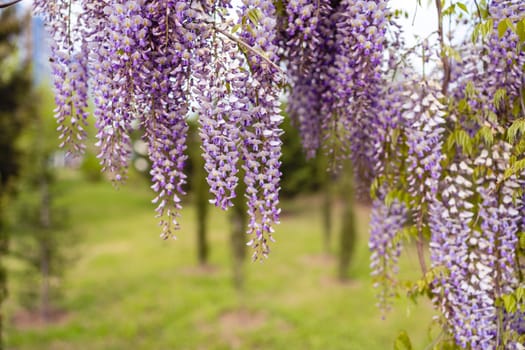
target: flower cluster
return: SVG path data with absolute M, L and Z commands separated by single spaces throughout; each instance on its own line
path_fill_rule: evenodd
M 61 147 L 67 147 L 69 152 L 79 154 L 85 149 L 84 140 L 86 136 L 85 128 L 88 115 L 87 110 L 88 79 L 87 64 L 85 53 L 74 49 L 75 41 L 83 39 L 78 21 L 72 18 L 72 1 L 64 0 L 52 1 L 38 0 L 33 2 L 35 13 L 43 16 L 45 21 L 49 25 L 52 36 L 51 45 L 51 70 L 55 78 L 54 82 L 55 98 L 56 103 L 55 116 L 59 125 L 57 129 L 60 133 Z
M 373 201 L 372 208 L 369 247 L 372 253 L 370 266 L 372 270 L 372 275 L 375 281 L 374 287 L 379 289 L 378 296 L 378 306 L 384 311 L 389 309 L 389 300 L 395 295 L 392 291 L 392 286 L 396 284 L 396 275 L 398 271 L 397 262 L 402 250 L 401 240 L 398 235 L 406 222 L 408 213 L 404 205 L 396 201 L 389 206 L 386 205 L 383 198 L 379 198 Z
M 278 208 L 279 198 L 278 199 L 280 176 L 281 137 L 282 132 L 280 125 L 283 119 L 280 113 L 279 88 L 274 82 L 279 80 L 279 73 L 271 62 L 277 61 L 277 44 L 275 10 L 273 3 L 269 0 L 244 0 L 239 19 L 241 25 L 245 22 L 241 35 L 258 55 L 248 51 L 248 62 L 252 75 L 247 81 L 248 95 L 251 105 L 250 111 L 241 115 L 241 132 L 243 162 L 242 166 L 245 173 L 246 194 L 249 213 L 248 232 L 255 235 L 248 244 L 254 248 L 254 259 L 267 256 L 269 252 L 269 241 L 272 241 L 273 224 L 279 222 L 280 209 Z M 257 24 L 251 26 L 250 15 L 261 19 Z
M 451 165 L 442 184 L 441 199 L 437 199 L 431 204 L 430 215 L 431 239 L 430 248 L 433 267 L 446 267 L 447 273 L 442 273 L 434 283 L 434 299 L 449 323 L 459 346 L 493 350 L 498 342 L 498 316 L 501 311 L 497 306 L 496 301 L 501 296 L 512 292 L 517 285 L 515 250 L 520 214 L 524 202 L 511 198 L 520 187 L 518 180 L 514 177 L 503 182 L 503 172 L 508 166 L 510 145 L 497 144 L 489 151 L 483 150 L 473 162 L 465 159 Z M 487 171 L 480 176 L 474 173 L 474 167 Z M 477 207 L 473 204 L 476 197 L 482 198 Z
M 216 4 L 176 0 L 149 2 L 140 0 L 107 2 L 101 0 L 65 1 L 35 1 L 34 9 L 45 18 L 53 46 L 53 66 L 57 91 L 57 117 L 65 144 L 72 144 L 75 150 L 81 151 L 89 80 L 94 103 L 100 161 L 116 182 L 124 180 L 131 152 L 131 132 L 139 129 L 148 145 L 153 189 L 157 193 L 154 201 L 162 229 L 162 238 L 170 237 L 179 224 L 177 220 L 186 177 L 184 173 L 188 113 L 193 110 L 200 115 L 200 132 L 213 203 L 225 209 L 230 206 L 238 181 L 238 167 L 244 167 L 250 220 L 249 233 L 255 233 L 256 258 L 267 255 L 273 226 L 278 220 L 278 208 L 281 120 L 278 98 L 276 28 L 275 11 L 271 2 L 248 1 L 240 7 L 241 35 L 231 35 L 234 24 L 224 10 L 231 11 L 232 5 L 228 0 Z
M 426 269 L 425 255 L 422 247 L 418 247 L 421 266 L 426 277 L 433 276 L 429 291 L 436 306 L 444 317 L 447 328 L 459 347 L 477 349 L 494 349 L 503 343 L 505 348 L 516 349 L 524 334 L 521 319 L 522 311 L 510 312 L 501 306 L 501 297 L 515 293 L 520 283 L 519 262 L 516 249 L 519 233 L 523 228 L 524 201 L 520 194 L 525 184 L 525 174 L 519 171 L 513 175 L 509 170 L 516 159 L 522 159 L 503 131 L 518 117 L 516 111 L 524 84 L 524 57 L 519 38 L 510 29 L 502 35 L 497 31 L 500 21 L 509 20 L 513 24 L 525 14 L 523 2 L 518 1 L 493 1 L 487 6 L 494 25 L 493 32 L 477 44 L 466 44 L 465 59 L 453 66 L 450 96 L 443 96 L 440 87 L 433 83 L 416 84 L 403 72 L 408 82 L 399 89 L 397 83 L 387 84 L 388 96 L 376 115 L 380 129 L 375 146 L 379 157 L 375 186 L 389 194 L 378 198 L 405 202 L 407 215 L 414 219 L 403 222 L 409 229 L 417 228 L 418 240 L 429 234 L 431 270 Z M 390 233 L 377 234 L 384 219 L 374 214 L 372 218 L 371 239 L 388 238 Z M 385 259 L 389 257 L 388 253 L 371 244 L 373 266 L 377 268 L 378 257 Z M 398 247 L 390 247 L 391 252 L 397 255 Z M 398 220 L 398 214 L 393 214 L 393 220 Z M 380 302 L 384 301 L 384 295 L 380 295 Z
M 443 97 L 439 90 L 439 86 L 433 82 L 426 82 L 421 85 L 414 81 L 412 91 L 405 89 L 406 102 L 403 106 L 402 113 L 404 120 L 404 129 L 408 148 L 407 163 L 408 192 L 415 198 L 423 196 L 422 200 L 427 201 L 434 197 L 437 193 L 439 180 L 441 175 L 441 167 L 440 163 L 444 157 L 441 150 L 443 142 L 445 117 L 444 107 L 440 101 Z
M 290 80 L 292 84 L 292 92 L 290 96 L 289 112 L 301 133 L 307 156 L 312 157 L 321 146 L 325 148 L 336 170 L 342 158 L 351 157 L 357 172 L 357 181 L 369 179 L 374 161 L 370 159 L 376 141 L 373 135 L 378 126 L 377 114 L 382 82 L 382 69 L 381 64 L 385 47 L 386 18 L 388 13 L 387 1 L 376 0 L 374 1 L 342 1 L 333 8 L 330 3 L 322 1 L 290 1 L 287 6 L 288 22 L 287 33 L 289 37 L 287 44 Z M 318 96 L 311 99 L 307 96 Z

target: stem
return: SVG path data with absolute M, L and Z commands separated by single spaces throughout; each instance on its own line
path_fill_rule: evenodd
M 438 35 L 441 52 L 440 55 L 443 66 L 444 74 L 442 85 L 442 92 L 445 96 L 447 93 L 448 87 L 450 80 L 451 71 L 450 67 L 450 63 L 445 54 L 444 46 L 445 47 L 444 41 L 443 26 L 442 4 L 441 0 L 435 0 L 436 7 L 438 15 Z
M 272 61 L 263 53 L 254 48 L 242 39 L 233 35 L 222 29 L 217 27 L 214 24 L 213 28 L 214 30 L 223 35 L 234 42 L 244 47 L 248 50 L 252 52 L 254 54 L 260 57 L 269 64 L 280 73 L 284 73 L 281 68 Z
M 19 2 L 23 0 L 11 0 L 13 1 L 8 1 L 4 3 L 0 3 L 0 8 L 6 8 L 10 6 L 14 5 Z
M 424 276 L 426 276 L 427 271 L 426 260 L 425 262 L 424 251 L 424 243 L 422 231 L 423 223 L 423 216 L 421 212 L 418 219 L 417 226 L 418 235 L 416 244 L 419 262 L 423 275 Z
M 475 5 L 477 10 L 477 13 L 480 21 L 480 23 L 482 19 L 482 15 L 481 12 L 480 7 L 477 0 L 474 0 Z

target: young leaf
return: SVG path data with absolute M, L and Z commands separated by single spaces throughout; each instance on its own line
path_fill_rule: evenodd
M 401 331 L 395 341 L 394 346 L 394 350 L 412 350 L 413 348 L 409 337 L 407 332 L 405 331 Z

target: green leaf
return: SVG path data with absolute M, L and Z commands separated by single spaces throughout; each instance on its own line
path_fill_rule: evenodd
M 455 133 L 451 133 L 448 137 L 445 143 L 445 149 L 447 153 L 451 151 L 452 150 L 456 143 L 455 138 Z
M 516 140 L 519 132 L 522 136 L 523 135 L 525 134 L 525 118 L 522 118 L 515 120 L 507 130 L 507 139 L 510 143 L 514 143 Z
M 372 199 L 376 199 L 377 195 L 376 196 L 377 191 L 380 186 L 381 182 L 379 177 L 375 177 L 371 184 L 370 191 L 370 195 Z
M 520 248 L 525 250 L 525 232 L 521 232 L 519 238 L 519 244 Z
M 499 109 L 501 105 L 501 104 L 505 99 L 507 95 L 506 90 L 507 89 L 501 88 L 495 92 L 493 100 L 495 107 Z
M 407 332 L 405 331 L 401 331 L 396 339 L 394 343 L 394 350 L 412 350 L 413 348 L 409 337 Z
M 467 8 L 465 4 L 460 2 L 456 3 L 456 5 L 463 11 L 468 14 L 469 13 Z
M 248 11 L 248 17 L 253 24 L 256 25 L 259 23 L 261 18 L 262 18 L 262 14 L 260 10 L 258 8 L 254 8 Z
M 518 287 L 515 293 L 517 301 L 520 302 L 525 301 L 525 287 Z
M 455 133 L 456 133 L 456 143 L 461 147 L 462 147 L 463 151 L 468 154 L 471 154 L 473 150 L 472 140 L 466 131 L 462 129 L 458 129 Z
M 386 206 L 389 207 L 391 206 L 394 201 L 397 197 L 397 191 L 393 190 L 392 190 L 385 196 L 385 200 L 384 201 Z
M 469 98 L 473 97 L 476 93 L 476 91 L 474 85 L 472 81 L 468 81 L 465 88 L 465 94 L 467 98 Z
M 457 62 L 461 62 L 462 60 L 460 55 L 459 52 L 452 47 L 447 45 L 444 45 L 443 50 L 445 56 L 453 59 Z
M 481 33 L 484 38 L 491 34 L 493 30 L 493 21 L 492 19 L 488 19 L 487 21 L 482 24 Z
M 510 313 L 512 313 L 516 312 L 517 308 L 516 297 L 515 299 L 514 295 L 510 294 L 511 295 L 503 295 L 502 298 L 504 305 L 505 309 Z
M 459 100 L 457 108 L 459 113 L 463 113 L 467 111 L 469 109 L 469 105 L 466 99 L 462 99 L 460 100 Z
M 231 33 L 234 34 L 241 28 L 241 24 L 239 23 L 235 25 L 232 28 Z
M 485 145 L 489 146 L 489 147 L 493 145 L 494 141 L 494 137 L 493 132 L 491 128 L 487 126 L 483 126 L 478 132 L 478 134 L 480 138 L 485 144 Z
M 505 33 L 509 27 L 509 21 L 507 20 L 503 20 L 498 23 L 498 32 L 499 38 L 502 38 Z
M 449 16 L 455 13 L 455 4 L 451 4 L 450 6 L 444 9 L 443 8 L 442 15 L 445 16 Z
M 519 21 L 516 25 L 516 32 L 519 37 L 521 42 L 525 42 L 525 17 L 523 20 Z
M 505 171 L 504 176 L 506 180 L 516 174 L 523 172 L 525 169 L 525 159 L 517 160 L 519 161 L 512 161 L 512 158 L 511 161 L 511 166 L 507 169 Z

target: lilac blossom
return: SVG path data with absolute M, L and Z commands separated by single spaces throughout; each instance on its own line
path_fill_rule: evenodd
M 279 223 L 278 192 L 279 194 L 281 143 L 280 137 L 282 133 L 280 126 L 283 118 L 280 113 L 279 90 L 275 83 L 280 74 L 268 61 L 273 62 L 277 61 L 275 8 L 272 2 L 268 0 L 244 0 L 240 12 L 240 21 L 249 17 L 251 13 L 260 11 L 260 21 L 252 25 L 252 21 L 246 21 L 246 26 L 250 26 L 250 30 L 244 27 L 241 34 L 244 40 L 262 55 L 257 55 L 247 52 L 248 62 L 252 75 L 247 83 L 251 105 L 249 113 L 243 113 L 240 118 L 241 128 L 243 167 L 245 174 L 246 194 L 249 220 L 248 227 L 248 233 L 254 235 L 249 243 L 254 249 L 253 259 L 257 259 L 268 256 L 269 250 L 269 241 L 273 241 L 274 223 Z
M 136 1 L 126 1 L 106 6 L 102 9 L 103 13 L 96 24 L 98 30 L 88 37 L 90 47 L 97 45 L 97 49 L 90 52 L 91 68 L 93 72 L 93 92 L 94 98 L 98 145 L 100 149 L 99 158 L 104 170 L 112 174 L 114 180 L 119 181 L 124 179 L 131 152 L 131 144 L 130 135 L 133 121 L 138 117 L 133 113 L 137 106 L 135 102 L 135 69 L 143 65 L 143 58 L 138 54 L 137 47 L 144 49 L 145 41 L 141 40 L 145 35 L 149 21 L 141 16 L 142 9 Z M 89 16 L 87 20 L 93 17 Z
M 497 184 L 502 181 L 504 171 L 508 165 L 510 147 L 506 145 L 495 145 L 490 151 L 482 150 L 479 156 L 470 164 L 467 159 L 451 164 L 441 189 L 441 199 L 436 199 L 430 206 L 431 250 L 431 259 L 433 267 L 441 266 L 447 269 L 434 283 L 434 300 L 449 323 L 458 346 L 492 350 L 499 343 L 498 318 L 499 309 L 496 305 L 496 299 L 513 291 L 517 287 L 515 255 L 520 208 L 524 207 L 521 200 L 513 200 L 512 195 L 520 186 L 515 178 L 508 179 L 497 189 Z M 474 176 L 474 166 L 491 168 L 496 171 L 478 178 Z M 477 208 L 473 203 L 476 196 L 482 198 Z
M 422 197 L 423 201 L 428 201 L 437 194 L 439 180 L 441 175 L 441 167 L 440 163 L 444 157 L 442 151 L 445 116 L 444 106 L 438 101 L 443 98 L 438 85 L 426 82 L 422 84 L 412 81 L 413 87 L 404 91 L 408 98 L 402 108 L 404 129 L 408 151 L 407 163 L 408 185 L 408 191 L 413 196 Z
M 224 210 L 233 205 L 231 199 L 235 197 L 235 189 L 238 183 L 238 165 L 240 158 L 239 145 L 241 115 L 249 113 L 247 109 L 249 102 L 244 91 L 248 77 L 247 73 L 241 69 L 244 61 L 231 41 L 217 38 L 214 42 L 215 55 L 209 49 L 204 47 L 197 52 L 199 59 L 194 68 L 194 74 L 197 79 L 201 79 L 201 83 L 196 86 L 195 93 L 200 109 L 199 119 L 202 142 L 203 156 L 205 160 L 205 168 L 208 174 L 207 179 L 211 192 L 215 197 L 210 201 Z
M 66 148 L 70 152 L 78 154 L 83 152 L 85 148 L 84 141 L 86 134 L 84 129 L 88 115 L 87 110 L 87 102 L 88 80 L 86 53 L 74 45 L 75 41 L 83 41 L 78 22 L 71 15 L 75 1 L 62 0 L 50 1 L 37 0 L 33 2 L 34 12 L 43 17 L 46 28 L 50 36 L 51 56 L 51 68 L 54 79 L 56 109 L 54 110 L 61 142 L 60 146 Z
M 408 212 L 403 204 L 395 201 L 389 206 L 385 204 L 383 199 L 377 199 L 373 200 L 370 227 L 369 248 L 371 251 L 371 262 L 372 276 L 375 280 L 374 287 L 378 289 L 378 305 L 383 311 L 387 311 L 390 306 L 390 300 L 394 295 L 391 287 L 396 285 L 396 277 L 398 270 L 397 263 L 402 250 L 401 239 L 397 236 L 406 223 Z

